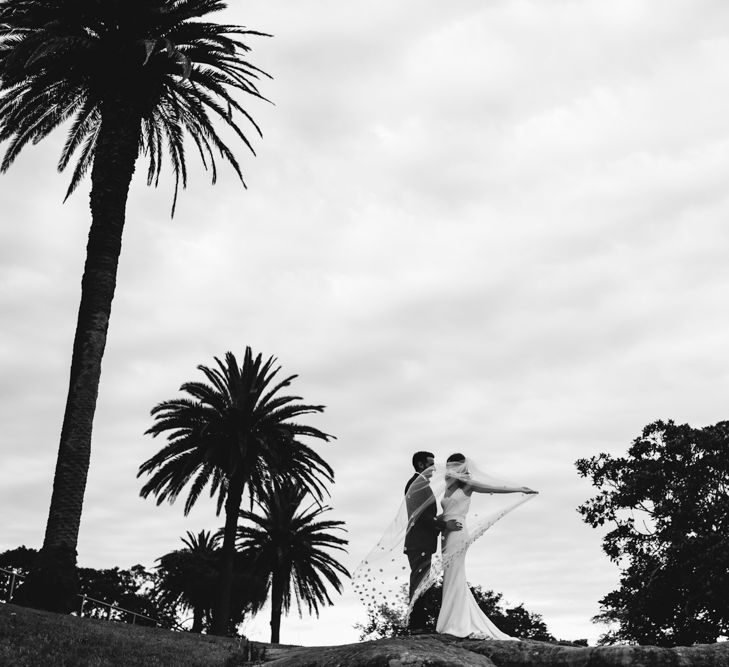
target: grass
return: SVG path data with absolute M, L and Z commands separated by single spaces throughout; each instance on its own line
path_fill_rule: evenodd
M 74 617 L 0 603 L 0 665 L 18 667 L 133 667 L 137 665 L 147 667 L 233 667 L 258 663 L 245 662 L 243 648 L 238 639 L 171 631 L 165 629 L 144 627 L 109 621 Z M 253 642 L 254 647 L 266 648 L 266 657 L 271 660 L 287 649 Z

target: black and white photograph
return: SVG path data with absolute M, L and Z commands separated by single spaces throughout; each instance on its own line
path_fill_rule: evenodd
M 723 0 L 44 0 L 0 0 L 0 618 L 0 664 L 15 665 L 555 665 L 729 665 L 729 13 Z

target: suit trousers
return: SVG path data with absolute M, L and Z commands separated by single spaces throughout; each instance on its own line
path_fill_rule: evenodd
M 419 551 L 407 552 L 410 568 L 409 596 L 410 600 L 422 579 L 430 570 L 432 557 L 432 553 L 426 553 Z M 409 629 L 423 629 L 427 621 L 427 616 L 424 596 L 420 596 L 413 606 L 409 619 L 408 626 Z

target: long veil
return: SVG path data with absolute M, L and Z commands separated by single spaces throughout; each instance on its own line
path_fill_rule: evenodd
M 482 490 L 492 488 L 492 492 L 472 493 L 470 510 L 467 515 L 465 529 L 469 535 L 457 552 L 449 553 L 445 562 L 440 552 L 433 554 L 430 571 L 423 576 L 410 601 L 408 587 L 410 573 L 407 557 L 404 553 L 405 536 L 417 517 L 433 499 L 428 500 L 414 507 L 411 500 L 410 515 L 404 497 L 396 514 L 378 541 L 353 572 L 354 590 L 369 613 L 374 617 L 385 607 L 407 609 L 406 617 L 411 613 L 413 603 L 442 577 L 443 569 L 454 559 L 466 550 L 501 518 L 533 497 L 527 488 L 486 473 L 472 459 L 441 465 L 436 465 L 422 473 L 411 485 L 409 493 L 419 494 L 428 484 L 436 500 L 438 514 L 442 513 L 441 502 L 448 487 L 453 488 L 454 482 L 464 482 Z M 513 492 L 503 492 L 504 488 Z

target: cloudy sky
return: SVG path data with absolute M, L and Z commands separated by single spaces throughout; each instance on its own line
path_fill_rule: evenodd
M 330 516 L 347 522 L 350 544 L 344 563 L 353 569 L 397 510 L 412 451 L 426 447 L 442 459 L 460 449 L 486 468 L 540 490 L 540 495 L 495 526 L 474 548 L 467 565 L 471 580 L 541 615 L 557 637 L 596 639 L 603 629 L 590 623 L 599 599 L 616 585 L 617 570 L 600 551 L 600 534 L 582 523 L 576 509 L 593 491 L 575 472 L 574 460 L 604 451 L 622 454 L 643 426 L 661 417 L 700 426 L 727 419 L 729 254 L 729 5 L 721 0 L 398 0 L 306 0 L 233 0 L 224 20 L 271 32 L 273 39 L 255 39 L 252 60 L 275 77 L 262 90 L 275 104 L 249 104 L 265 135 L 254 143 L 259 156 L 244 159 L 248 191 L 225 169 L 216 187 L 198 169 L 170 221 L 171 188 L 147 189 L 141 177 L 132 188 L 94 431 L 91 463 L 78 551 L 80 565 L 95 567 L 153 565 L 157 556 L 181 546 L 180 535 L 222 525 L 206 497 L 186 519 L 181 504 L 158 507 L 140 498 L 136 468 L 162 444 L 145 435 L 151 408 L 229 349 L 242 357 L 245 347 L 277 357 L 303 397 L 328 407 L 315 423 L 338 439 L 318 449 L 337 471 Z M 42 543 L 65 397 L 89 217 L 87 187 L 61 205 L 69 175 L 54 171 L 64 134 L 60 133 L 26 152 L 0 181 L 0 444 L 0 550 Z M 285 620 L 281 640 L 309 645 L 355 641 L 363 612 L 350 587 L 320 619 Z M 251 636 L 266 639 L 268 620 L 260 617 L 248 626 Z

